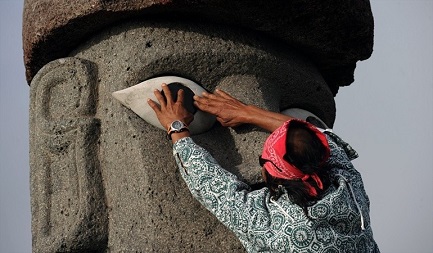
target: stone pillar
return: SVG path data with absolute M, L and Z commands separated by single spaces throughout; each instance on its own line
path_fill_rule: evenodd
M 172 156 L 171 144 L 165 137 L 165 132 L 147 123 L 112 97 L 111 93 L 157 76 L 174 75 L 190 79 L 210 91 L 221 88 L 244 102 L 275 111 L 296 107 L 311 111 L 332 127 L 335 117 L 334 96 L 340 85 L 348 85 L 347 81 L 354 72 L 348 67 L 366 55 L 336 60 L 341 56 L 323 57 L 339 46 L 334 44 L 327 49 L 301 42 L 312 41 L 307 30 L 300 32 L 292 19 L 303 17 L 300 12 L 294 16 L 284 15 L 281 10 L 293 10 L 305 4 L 306 24 L 318 22 L 310 5 L 303 1 L 294 5 L 279 1 L 280 6 L 262 2 L 252 5 L 245 1 L 185 1 L 181 3 L 176 1 L 98 1 L 76 4 L 79 8 L 74 10 L 64 1 L 64 12 L 56 19 L 48 19 L 52 13 L 46 13 L 46 27 L 42 16 L 36 16 L 37 10 L 51 1 L 27 1 L 25 6 L 24 39 L 25 56 L 28 78 L 31 83 L 30 130 L 33 252 L 243 252 L 242 247 L 234 235 L 196 201 L 192 197 L 178 172 Z M 268 133 L 248 125 L 228 130 L 216 124 L 209 131 L 193 137 L 195 141 L 210 151 L 221 165 L 250 184 L 260 183 L 260 167 L 257 160 Z M 103 19 L 104 15 L 112 17 L 111 23 Z M 74 37 L 68 41 L 58 34 Z M 368 1 L 364 11 L 370 15 Z M 372 29 L 372 23 L 364 27 Z M 53 52 L 48 45 L 53 45 Z

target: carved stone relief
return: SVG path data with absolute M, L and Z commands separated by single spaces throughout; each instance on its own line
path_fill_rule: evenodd
M 66 58 L 49 63 L 40 71 L 33 81 L 31 93 L 31 130 L 33 134 L 31 138 L 31 167 L 32 217 L 33 245 L 40 252 L 81 251 L 102 249 L 107 243 L 107 213 L 98 156 L 98 144 L 100 132 L 100 121 L 94 117 L 97 99 L 96 69 L 89 62 L 78 59 Z

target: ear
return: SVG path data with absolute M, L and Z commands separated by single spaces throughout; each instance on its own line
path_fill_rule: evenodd
M 43 67 L 32 81 L 30 94 L 30 154 L 32 218 L 32 233 L 34 244 L 34 250 L 52 252 L 77 250 L 83 252 L 87 252 L 104 246 L 107 241 L 108 220 L 105 197 L 98 157 L 98 141 L 100 130 L 100 121 L 95 117 L 97 97 L 97 68 L 91 62 L 76 58 L 64 58 L 52 62 Z

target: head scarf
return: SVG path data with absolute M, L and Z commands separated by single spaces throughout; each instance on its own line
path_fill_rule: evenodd
M 263 166 L 270 175 L 276 178 L 291 180 L 302 180 L 307 188 L 311 196 L 317 196 L 317 190 L 307 181 L 310 177 L 315 181 L 319 189 L 323 189 L 323 184 L 319 177 L 316 173 L 310 174 L 306 174 L 304 173 L 294 165 L 290 163 L 283 158 L 286 153 L 286 142 L 287 134 L 290 129 L 291 122 L 295 121 L 300 123 L 307 129 L 314 133 L 314 134 L 320 141 L 325 149 L 325 153 L 321 163 L 322 166 L 329 158 L 330 152 L 329 145 L 325 135 L 310 123 L 296 119 L 292 119 L 287 121 L 270 135 L 265 142 L 261 158 L 265 161 L 268 161 Z

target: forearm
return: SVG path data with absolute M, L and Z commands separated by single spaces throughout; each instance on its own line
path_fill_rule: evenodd
M 241 124 L 246 124 L 244 123 L 252 124 L 272 132 L 292 117 L 274 112 L 268 111 L 252 105 L 247 105 L 221 90 L 216 90 L 214 94 L 208 93 L 206 92 L 202 94 L 202 97 L 198 96 L 194 96 L 195 104 L 199 109 L 208 113 L 215 115 L 217 120 L 224 126 L 229 127 L 235 127 Z
M 243 212 L 248 209 L 248 199 L 247 194 L 250 190 L 249 186 L 241 181 L 234 175 L 223 169 L 211 155 L 205 150 L 193 142 L 191 138 L 183 138 L 174 144 L 173 149 L 173 153 L 181 175 L 193 196 L 207 209 L 211 212 L 222 222 L 227 226 L 235 231 L 241 228 L 232 227 L 229 216 L 235 213 Z M 242 214 L 238 214 L 237 217 L 242 217 Z
M 246 105 L 245 109 L 244 118 L 240 120 L 246 123 L 251 124 L 272 132 L 279 127 L 286 121 L 293 117 L 279 113 L 266 110 L 253 105 Z

